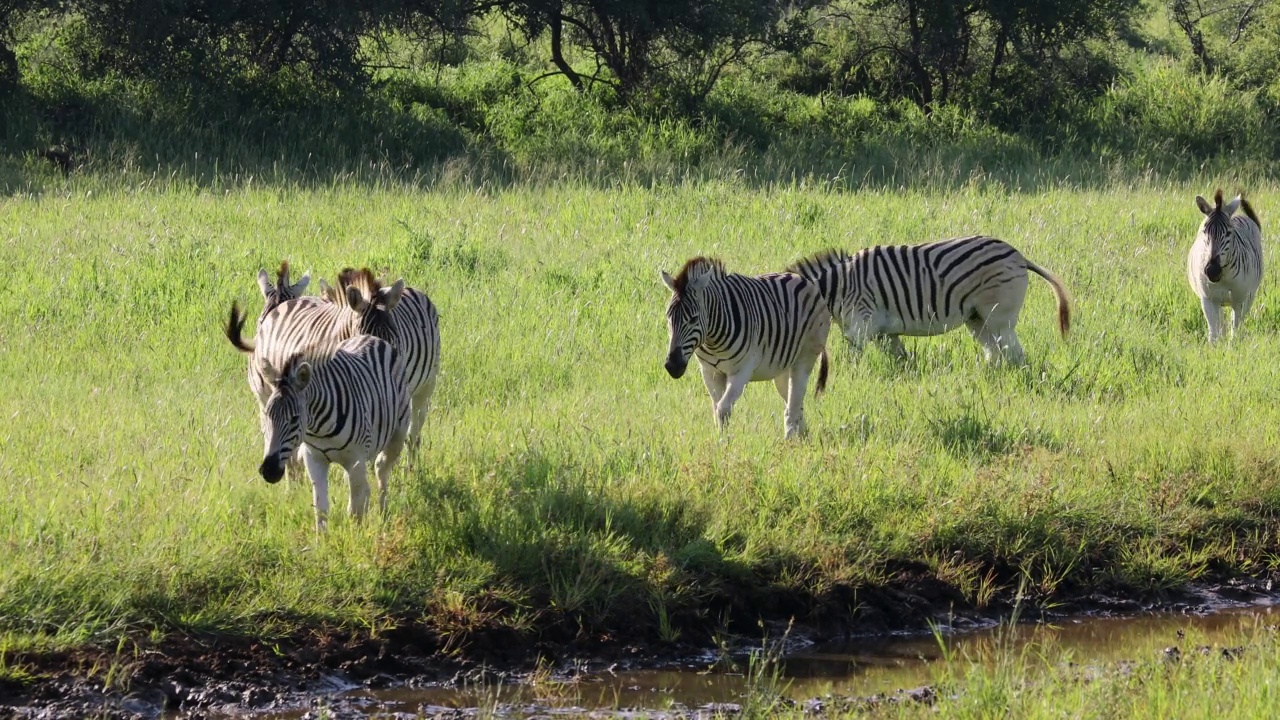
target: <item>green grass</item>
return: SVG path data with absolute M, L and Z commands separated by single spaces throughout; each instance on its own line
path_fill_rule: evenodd
M 1276 565 L 1280 483 L 1275 459 L 1280 308 L 1266 283 L 1240 342 L 1207 348 L 1197 302 L 1185 282 L 1185 254 L 1200 217 L 1191 199 L 1230 178 L 1183 186 L 1139 185 L 1023 194 L 975 183 L 956 191 L 832 191 L 821 186 L 710 182 L 606 189 L 572 183 L 493 189 L 443 183 L 428 191 L 390 183 L 197 187 L 180 181 L 139 183 L 88 175 L 0 201 L 0 262 L 8 279 L 0 300 L 0 488 L 0 634 L 11 651 L 195 631 L 274 635 L 323 626 L 366 634 L 416 622 L 459 645 L 475 629 L 634 631 L 697 641 L 724 607 L 740 620 L 780 599 L 843 613 L 848 592 L 893 583 L 905 568 L 925 568 L 980 605 L 1026 584 L 1034 602 L 1084 588 L 1160 589 L 1214 574 L 1259 573 Z M 718 254 L 731 270 L 764 273 L 823 246 L 918 241 L 979 231 L 1003 237 L 1063 278 L 1076 300 L 1073 335 L 1058 339 L 1050 288 L 1033 278 L 1019 330 L 1031 364 L 1027 369 L 985 369 L 976 343 L 963 332 L 906 342 L 915 358 L 901 367 L 873 348 L 855 363 L 835 336 L 831 394 L 805 404 L 811 436 L 798 444 L 782 440 L 782 404 L 770 384 L 751 384 L 722 438 L 696 372 L 677 383 L 664 373 L 666 292 L 657 275 L 695 254 Z M 387 267 L 430 294 L 441 310 L 443 366 L 423 449 L 393 477 L 389 519 L 355 527 L 345 515 L 345 482 L 337 481 L 329 535 L 313 534 L 309 486 L 269 486 L 256 476 L 262 444 L 243 359 L 222 339 L 218 326 L 233 299 L 258 312 L 254 273 L 283 259 L 328 277 L 347 264 Z M 1274 185 L 1249 186 L 1265 223 Z

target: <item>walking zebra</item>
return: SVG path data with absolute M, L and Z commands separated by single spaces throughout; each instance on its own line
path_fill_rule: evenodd
M 1025 356 L 1014 329 L 1028 289 L 1027 269 L 1046 279 L 1057 295 L 1059 332 L 1065 337 L 1070 323 L 1069 296 L 1062 284 L 1052 273 L 1024 258 L 1020 252 L 1001 240 L 981 235 L 916 245 L 871 247 L 852 255 L 831 249 L 794 263 L 788 270 L 806 277 L 817 286 L 854 351 L 859 353 L 868 339 L 872 339 L 898 358 L 906 355 L 899 336 L 935 336 L 965 324 L 983 347 L 989 363 L 1005 359 L 1021 365 Z
M 426 294 L 412 287 L 404 286 L 396 303 L 389 307 L 391 319 L 396 328 L 397 338 L 395 343 L 405 366 L 404 375 L 411 399 L 412 413 L 409 440 L 411 450 L 417 450 L 440 367 L 440 341 L 437 310 Z M 321 296 L 336 304 L 341 304 L 355 273 L 349 269 L 339 275 L 337 288 L 331 287 L 322 278 L 320 282 Z
M 290 353 L 278 367 L 266 362 L 261 369 L 270 391 L 262 412 L 264 450 L 259 472 L 268 483 L 278 482 L 284 475 L 286 462 L 300 449 L 313 485 L 313 498 L 317 531 L 326 530 L 329 505 L 328 476 L 330 463 L 338 463 L 346 470 L 350 485 L 348 512 L 356 519 L 363 518 L 369 504 L 368 464 L 373 463 L 378 484 L 380 511 L 386 513 L 389 476 L 402 451 L 409 423 L 409 401 L 394 346 L 378 337 L 359 335 L 341 342 L 330 356 L 309 362 L 302 353 Z M 234 305 L 226 333 L 236 346 L 245 319 Z
M 777 390 L 786 403 L 784 429 L 787 439 L 804 434 L 803 399 L 814 362 L 821 358 L 815 396 L 824 391 L 828 369 L 825 342 L 832 322 L 816 286 L 796 274 L 782 273 L 748 276 L 727 273 L 719 260 L 699 256 L 686 262 L 674 278 L 664 271 L 661 278 L 673 294 L 666 311 L 670 342 L 665 367 L 673 378 L 682 378 L 692 354 L 697 356 L 704 382 L 711 397 L 716 424 L 724 430 L 734 405 L 748 382 L 773 379 Z
M 257 278 L 258 285 L 264 300 L 264 306 L 257 323 L 260 328 L 263 319 L 275 308 L 285 301 L 302 297 L 310 281 L 309 273 L 305 273 L 296 284 L 290 284 L 290 269 L 288 261 L 282 261 L 277 273 L 275 286 L 271 282 L 265 269 L 260 269 Z
M 1188 256 L 1188 275 L 1191 287 L 1200 298 L 1203 312 L 1207 322 L 1209 343 L 1216 342 L 1222 333 L 1223 305 L 1232 307 L 1232 338 L 1236 334 L 1249 310 L 1261 281 L 1263 269 L 1260 222 L 1249 202 L 1239 195 L 1224 206 L 1220 188 L 1215 194 L 1212 207 L 1202 196 L 1196 195 L 1196 204 L 1205 216 Z M 1243 210 L 1244 216 L 1234 216 L 1237 209 Z

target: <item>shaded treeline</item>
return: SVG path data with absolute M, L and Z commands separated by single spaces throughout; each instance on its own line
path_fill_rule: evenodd
M 0 123 L 7 157 L 67 144 L 55 162 L 64 169 L 76 168 L 75 147 L 89 144 L 109 167 L 171 164 L 176 159 L 153 139 L 230 160 L 232 168 L 249 168 L 237 154 L 348 169 L 364 161 L 414 169 L 460 153 L 499 169 L 573 157 L 615 169 L 619 159 L 668 155 L 687 167 L 732 150 L 762 157 L 776 175 L 814 167 L 828 175 L 898 157 L 902 148 L 969 145 L 994 153 L 980 169 L 1004 163 L 1010 153 L 1042 165 L 1045 156 L 1126 157 L 1140 166 L 1273 156 L 1280 97 L 1280 2 L 1148 4 L 1135 0 L 647 0 L 0 0 Z M 567 152 L 562 139 L 540 147 L 546 134 L 572 137 L 583 153 Z M 236 153 L 225 144 L 258 146 Z

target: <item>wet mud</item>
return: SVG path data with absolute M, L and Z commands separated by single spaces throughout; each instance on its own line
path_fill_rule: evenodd
M 497 710 L 506 715 L 584 715 L 618 717 L 699 717 L 736 714 L 751 669 L 745 658 L 767 636 L 778 644 L 770 649 L 785 662 L 790 692 L 775 702 L 816 714 L 871 704 L 934 701 L 932 687 L 909 684 L 928 675 L 894 670 L 928 660 L 937 647 L 931 628 L 960 637 L 973 636 L 1011 616 L 1009 605 L 980 610 L 965 605 L 952 589 L 928 580 L 860 595 L 858 616 L 845 618 L 776 603 L 763 626 L 746 621 L 726 634 L 698 627 L 681 634 L 707 642 L 676 644 L 614 634 L 557 637 L 553 630 L 535 639 L 506 633 L 476 633 L 459 653 L 426 630 L 405 626 L 372 639 L 319 629 L 269 642 L 237 637 L 177 637 L 155 644 L 139 640 L 121 649 L 85 648 L 70 652 L 7 656 L 6 665 L 22 669 L 23 680 L 0 680 L 0 718 L 102 717 L 106 718 L 207 717 L 301 718 L 320 717 L 468 717 Z M 1020 621 L 1063 621 L 1078 624 L 1102 618 L 1202 616 L 1280 603 L 1280 585 L 1265 577 L 1191 587 L 1158 596 L 1137 598 L 1096 592 L 1056 601 L 1052 609 L 1020 608 Z M 1127 649 L 1122 639 L 1114 650 L 1122 658 Z M 859 680 L 842 684 L 837 678 L 853 675 Z

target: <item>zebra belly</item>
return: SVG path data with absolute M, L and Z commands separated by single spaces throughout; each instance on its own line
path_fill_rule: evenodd
M 877 325 L 877 334 L 915 336 L 930 336 L 942 334 L 964 324 L 964 318 L 958 314 L 951 317 L 923 319 L 899 318 L 884 318 Z

